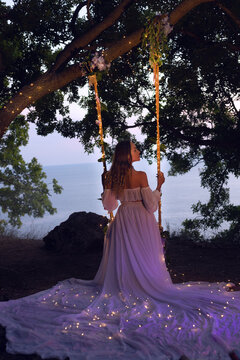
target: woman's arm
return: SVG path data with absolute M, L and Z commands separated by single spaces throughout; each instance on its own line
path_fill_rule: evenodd
M 160 176 L 158 176 L 158 181 L 156 190 L 152 191 L 149 186 L 147 177 L 146 173 L 142 172 L 141 177 L 141 190 L 143 201 L 143 203 L 148 212 L 152 213 L 156 211 L 158 207 L 158 203 L 160 199 L 161 195 L 160 191 L 161 187 L 165 180 L 164 178 L 164 174 L 160 172 Z
M 102 201 L 104 209 L 109 211 L 110 213 L 118 207 L 118 200 L 117 200 L 115 195 L 112 191 L 111 189 L 105 189 L 102 195 Z
M 161 187 L 164 182 L 165 182 L 165 178 L 163 172 L 160 172 L 159 176 L 158 174 L 157 177 L 157 185 L 156 190 L 161 191 Z M 149 186 L 147 176 L 145 172 L 138 172 L 140 173 L 141 183 L 141 187 L 147 187 Z

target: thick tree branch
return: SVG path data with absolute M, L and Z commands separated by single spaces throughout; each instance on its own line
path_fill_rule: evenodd
M 116 42 L 115 46 L 111 47 L 111 51 L 107 50 L 106 51 L 104 56 L 106 61 L 110 62 L 114 59 L 122 55 L 130 50 L 141 42 L 142 32 L 143 34 L 144 28 L 142 27 L 133 33 L 127 36 L 124 36 L 123 38 Z M 181 4 L 176 7 L 170 14 L 169 19 L 170 25 L 174 25 L 190 11 L 194 8 L 203 3 L 213 2 L 216 0 L 184 0 Z
M 83 68 L 79 65 L 73 65 L 58 73 L 46 73 L 40 76 L 35 82 L 25 86 L 9 101 L 9 103 L 0 110 L 0 138 L 2 137 L 10 124 L 16 117 L 19 114 L 26 108 L 42 97 L 58 89 L 60 89 L 67 84 L 78 78 L 86 75 L 85 68 Z
M 76 37 L 76 31 L 75 26 L 76 20 L 80 11 L 83 7 L 87 5 L 87 3 L 89 2 L 85 1 L 79 4 L 75 10 L 70 24 L 69 27 L 74 37 Z
M 118 19 L 130 4 L 136 0 L 123 0 L 118 7 L 113 10 L 102 22 L 96 25 L 91 29 L 86 32 L 86 33 L 75 39 L 69 44 L 65 48 L 58 56 L 55 63 L 50 71 L 52 72 L 58 70 L 62 65 L 67 63 L 79 50 L 79 49 L 84 47 L 91 42 L 106 29 L 113 25 Z
M 240 26 L 240 19 L 229 9 L 225 6 L 219 2 L 216 3 L 218 7 L 224 11 L 235 23 L 235 25 L 236 23 L 239 28 Z
M 170 17 L 170 24 L 174 25 L 180 21 L 181 19 L 182 18 L 193 9 L 203 3 L 215 2 L 215 0 L 184 0 L 171 12 Z
M 90 5 L 92 1 L 93 0 L 87 0 L 87 11 L 88 21 L 89 19 L 90 23 L 94 23 L 93 22 L 90 12 Z
M 11 122 L 27 107 L 47 94 L 58 89 L 59 89 L 80 77 L 86 75 L 86 71 L 78 65 L 73 65 L 56 72 L 63 63 L 68 61 L 74 51 L 86 46 L 98 36 L 103 31 L 115 23 L 128 6 L 136 0 L 123 0 L 121 4 L 108 16 L 99 24 L 95 26 L 81 37 L 74 40 L 59 55 L 53 68 L 48 71 L 37 79 L 33 85 L 32 84 L 24 86 L 0 111 L 0 138 L 2 137 Z M 106 63 L 112 61 L 130 50 L 141 42 L 141 35 L 145 28 L 141 28 L 129 35 L 124 37 L 106 50 L 104 55 Z M 188 12 L 200 4 L 215 1 L 213 0 L 183 0 L 183 2 L 172 11 L 170 15 L 170 22 L 173 26 Z
M 207 45 L 207 46 L 212 48 L 213 47 L 225 46 L 227 48 L 231 51 L 233 52 L 240 51 L 240 46 L 230 43 L 226 41 L 216 42 L 205 41 L 205 39 L 194 33 L 189 31 L 183 30 L 181 30 L 181 33 L 190 37 L 197 41 L 199 43 L 203 45 Z

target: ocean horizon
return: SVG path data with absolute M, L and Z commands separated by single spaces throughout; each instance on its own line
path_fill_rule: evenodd
M 22 217 L 23 226 L 18 230 L 14 230 L 18 236 L 39 239 L 43 237 L 56 226 L 62 222 L 67 220 L 72 213 L 80 211 L 93 212 L 105 216 L 109 216 L 103 208 L 101 201 L 99 199 L 103 190 L 101 182 L 102 164 L 98 162 L 76 164 L 42 166 L 47 176 L 46 182 L 49 184 L 52 178 L 56 178 L 58 182 L 63 188 L 62 194 L 56 194 L 52 193 L 51 200 L 54 207 L 57 208 L 57 213 L 53 215 L 45 214 L 43 218 L 34 218 L 27 216 Z M 170 167 L 166 160 L 161 161 L 161 169 L 165 174 L 165 182 L 162 187 L 162 224 L 164 229 L 170 229 L 170 231 L 176 231 L 180 228 L 182 221 L 188 218 L 193 218 L 197 215 L 192 213 L 191 206 L 199 200 L 203 202 L 207 202 L 209 197 L 208 190 L 201 188 L 199 174 L 200 168 L 196 167 L 186 174 L 175 176 L 166 176 Z M 148 177 L 149 185 L 153 190 L 156 188 L 156 163 L 149 165 L 146 160 L 142 160 L 133 164 L 135 169 L 145 171 Z M 239 180 L 231 176 L 229 181 L 230 193 L 230 201 L 236 204 L 240 204 L 240 193 Z M 206 234 L 214 235 L 214 231 Z

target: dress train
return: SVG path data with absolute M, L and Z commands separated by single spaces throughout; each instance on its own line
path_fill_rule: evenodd
M 8 352 L 26 354 L 37 353 L 43 358 L 55 357 L 63 360 L 67 357 L 71 360 L 96 360 L 100 359 L 133 360 L 178 360 L 183 354 L 193 360 L 229 360 L 229 351 L 240 351 L 240 293 L 226 292 L 226 283 L 197 283 L 173 284 L 166 268 L 158 226 L 154 215 L 160 195 L 158 191 L 153 192 L 148 188 L 125 189 L 120 199 L 121 203 L 114 220 L 110 224 L 105 237 L 103 256 L 98 272 L 93 280 L 69 279 L 61 282 L 52 288 L 24 298 L 0 303 L 0 322 L 6 329 Z M 103 204 L 107 210 L 112 211 L 118 206 L 118 201 L 109 189 L 104 191 Z

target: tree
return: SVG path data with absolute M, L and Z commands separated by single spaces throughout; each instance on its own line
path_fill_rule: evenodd
M 23 159 L 20 152 L 20 147 L 28 144 L 28 133 L 29 125 L 23 116 L 18 116 L 11 125 L 1 140 L 0 145 L 0 206 L 3 213 L 7 213 L 8 221 L 4 220 L 0 220 L 0 231 L 2 232 L 8 223 L 19 228 L 22 224 L 21 217 L 25 215 L 36 217 L 43 217 L 45 212 L 52 214 L 56 212 L 51 203 L 50 198 L 50 190 L 44 180 L 46 176 L 36 158 L 34 158 L 27 164 Z M 55 178 L 52 180 L 53 190 L 56 193 L 61 193 L 62 188 L 58 184 Z
M 87 76 L 90 72 L 89 67 L 96 51 L 103 56 L 106 63 L 112 63 L 109 71 L 100 73 L 102 80 L 99 89 L 102 105 L 104 131 L 115 139 L 127 136 L 129 128 L 139 126 L 147 137 L 144 143 L 139 145 L 145 157 L 149 158 L 154 155 L 155 129 L 155 120 L 154 99 L 149 71 L 147 50 L 141 50 L 141 37 L 149 17 L 153 19 L 157 12 L 169 15 L 169 23 L 175 27 L 169 38 L 169 57 L 162 67 L 161 80 L 161 140 L 165 148 L 165 155 L 172 164 L 171 175 L 183 173 L 199 163 L 203 162 L 202 185 L 210 189 L 210 200 L 208 204 L 197 204 L 193 209 L 203 214 L 203 218 L 196 225 L 216 227 L 225 219 L 235 222 L 239 214 L 239 209 L 229 204 L 228 192 L 225 187 L 230 172 L 239 177 L 240 150 L 239 145 L 240 125 L 239 114 L 234 101 L 238 95 L 239 83 L 239 27 L 240 7 L 237 1 L 189 0 L 174 0 L 157 2 L 152 0 L 141 2 L 130 0 L 105 2 L 99 1 L 62 1 L 60 7 L 58 1 L 20 1 L 16 0 L 13 9 L 8 8 L 2 4 L 2 37 L 9 40 L 1 40 L 2 58 L 2 84 L 6 84 L 1 93 L 2 107 L 0 114 L 2 134 L 15 116 L 27 106 L 31 109 L 27 120 L 36 123 L 39 134 L 46 135 L 55 130 L 59 131 L 63 136 L 78 137 L 88 151 L 92 151 L 98 138 L 98 130 L 95 123 L 96 113 L 93 93 L 86 100 L 79 95 L 78 89 L 86 84 Z M 70 117 L 68 108 L 64 103 L 64 98 L 88 108 L 88 112 L 84 119 L 73 122 Z M 135 123 L 130 126 L 127 122 L 127 117 L 135 115 Z M 84 5 L 87 9 L 87 17 L 78 15 Z M 194 226 L 192 222 L 185 222 L 186 227 Z M 112 151 L 106 143 L 108 155 Z

